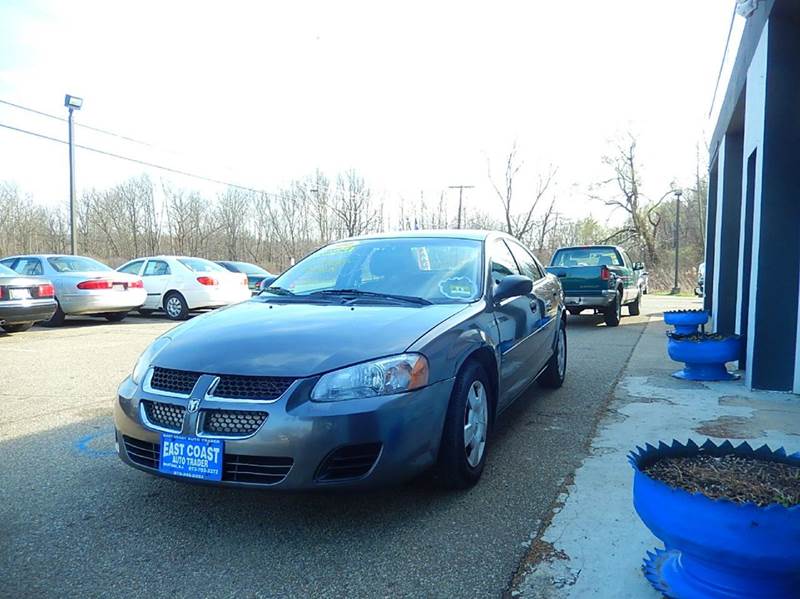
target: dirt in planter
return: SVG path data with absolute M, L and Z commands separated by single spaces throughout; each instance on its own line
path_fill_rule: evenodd
M 726 498 L 741 503 L 751 502 L 762 507 L 774 503 L 789 507 L 800 505 L 800 466 L 786 464 L 739 456 L 731 454 L 719 457 L 701 454 L 696 456 L 663 458 L 643 469 L 644 473 L 673 487 L 680 488 L 693 493 L 701 493 L 712 499 Z

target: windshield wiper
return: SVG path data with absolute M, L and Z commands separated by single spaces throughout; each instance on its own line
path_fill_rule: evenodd
M 272 293 L 276 295 L 291 296 L 296 295 L 291 291 L 287 289 L 277 286 L 269 286 L 261 291 L 266 291 Z
M 419 297 L 377 292 L 373 292 L 354 289 L 326 289 L 310 293 L 311 296 L 318 295 L 351 295 L 357 297 L 369 297 L 394 300 L 421 305 L 432 305 L 432 302 L 424 298 Z

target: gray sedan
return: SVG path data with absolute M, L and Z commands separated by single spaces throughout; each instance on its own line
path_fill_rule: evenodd
M 51 326 L 62 325 L 67 315 L 84 315 L 104 317 L 111 322 L 122 321 L 129 311 L 142 305 L 147 297 L 141 277 L 117 272 L 104 264 L 88 257 L 68 255 L 21 255 L 0 259 L 0 264 L 8 267 L 23 276 L 44 276 L 54 284 L 57 304 L 55 312 L 45 323 Z
M 9 333 L 15 333 L 27 330 L 36 322 L 45 321 L 52 317 L 57 305 L 54 299 L 54 288 L 50 281 L 37 277 L 22 277 L 12 270 L 0 264 L 0 328 Z
M 477 482 L 486 462 L 487 442 L 496 418 L 536 380 L 548 387 L 560 387 L 565 378 L 567 353 L 566 326 L 561 286 L 516 239 L 499 233 L 458 231 L 415 232 L 348 239 L 327 245 L 290 268 L 254 299 L 195 318 L 154 340 L 119 387 L 114 409 L 118 452 L 124 463 L 157 476 L 231 486 L 295 489 L 368 486 L 402 481 L 430 468 L 447 488 L 465 488 Z

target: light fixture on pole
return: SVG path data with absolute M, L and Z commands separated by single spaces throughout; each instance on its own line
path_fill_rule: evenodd
M 676 215 L 674 239 L 675 251 L 674 278 L 674 285 L 671 291 L 672 296 L 680 293 L 680 289 L 678 281 L 679 271 L 679 254 L 680 238 L 679 234 L 680 230 L 680 207 L 682 192 L 683 191 L 679 189 L 674 190 L 676 207 Z
M 68 140 L 69 162 L 69 183 L 70 205 L 70 234 L 71 254 L 77 254 L 76 215 L 75 184 L 74 167 L 73 119 L 73 111 L 81 109 L 84 99 L 67 94 L 65 97 L 64 104 L 68 109 Z

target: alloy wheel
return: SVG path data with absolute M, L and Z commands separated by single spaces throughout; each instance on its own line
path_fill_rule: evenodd
M 465 408 L 464 425 L 464 443 L 466 458 L 469 465 L 474 468 L 478 466 L 483 456 L 485 448 L 488 424 L 488 402 L 486 390 L 481 381 L 476 380 L 470 385 Z

